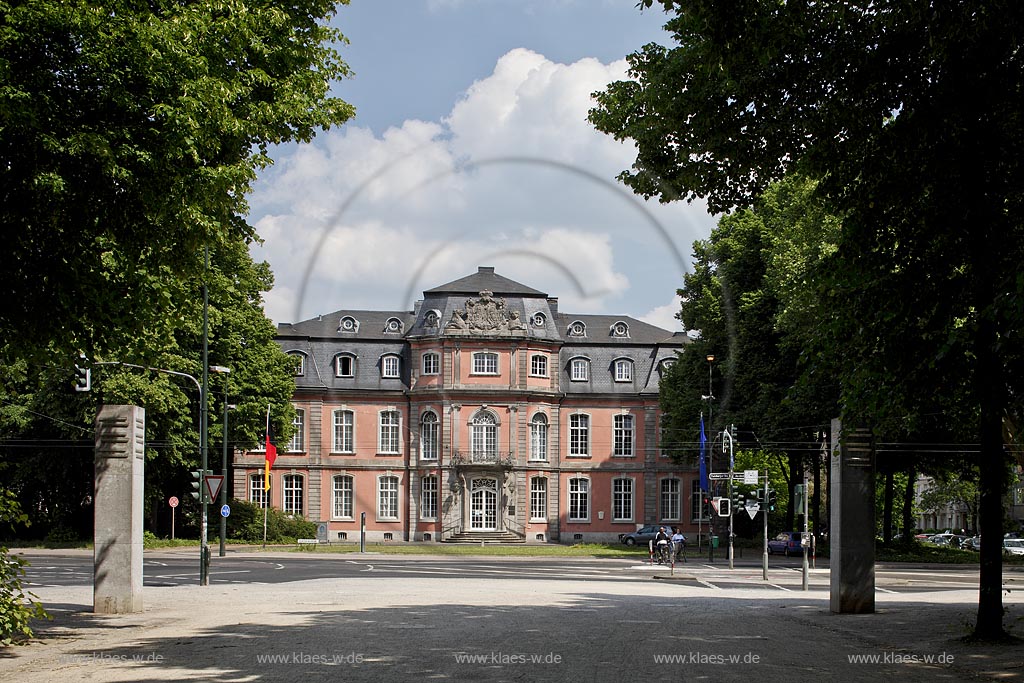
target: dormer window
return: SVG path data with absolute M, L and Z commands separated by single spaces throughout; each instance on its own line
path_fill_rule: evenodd
M 424 316 L 423 323 L 425 327 L 432 328 L 438 327 L 440 320 L 440 313 L 436 310 L 433 309 L 426 312 Z
M 614 380 L 617 382 L 632 382 L 633 378 L 633 361 L 628 359 L 619 359 L 614 362 L 613 370 L 614 374 Z
M 400 378 L 400 357 L 397 355 L 386 355 L 381 357 L 381 378 Z
M 536 328 L 544 328 L 546 324 L 546 315 L 542 312 L 535 312 L 530 319 L 532 325 Z
M 294 376 L 303 376 L 305 373 L 304 367 L 305 363 L 305 355 L 299 352 L 289 352 L 288 354 L 294 364 L 293 369 Z
M 669 370 L 673 366 L 675 362 L 675 358 L 666 358 L 661 360 L 659 364 L 659 372 L 663 374 Z
M 359 329 L 359 322 L 353 316 L 343 316 L 339 322 L 338 332 L 347 333 L 357 333 Z
M 589 360 L 585 358 L 573 358 L 570 362 L 570 377 L 571 381 L 588 381 L 589 377 Z
M 611 336 L 617 338 L 629 338 L 629 328 L 628 324 L 622 321 L 617 321 L 611 326 L 610 331 Z
M 586 325 L 581 321 L 573 321 L 567 329 L 569 337 L 586 337 Z
M 353 377 L 355 368 L 355 357 L 349 354 L 340 354 L 335 357 L 335 369 L 337 377 Z
M 400 334 L 403 330 L 403 325 L 401 320 L 395 317 L 391 317 L 385 322 L 384 333 L 395 334 Z

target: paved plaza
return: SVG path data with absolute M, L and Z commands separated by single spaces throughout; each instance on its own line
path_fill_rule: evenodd
M 143 613 L 118 616 L 93 615 L 90 586 L 40 586 L 36 592 L 56 619 L 38 628 L 38 642 L 6 650 L 0 661 L 0 679 L 28 683 L 61 680 L 106 681 L 444 681 L 667 681 L 712 680 L 784 681 L 801 680 L 863 681 L 900 676 L 900 681 L 971 680 L 1024 681 L 1024 646 L 978 646 L 962 642 L 976 611 L 977 590 L 962 589 L 878 594 L 875 615 L 833 615 L 828 610 L 827 569 L 813 574 L 816 590 L 801 592 L 799 572 L 779 573 L 773 588 L 708 586 L 709 568 L 694 564 L 669 572 L 641 564 L 621 568 L 621 580 L 580 579 L 574 565 L 601 561 L 565 558 L 565 573 L 515 578 L 460 577 L 457 573 L 401 577 L 376 575 L 369 557 L 364 571 L 340 577 L 277 583 L 225 583 L 206 586 L 146 586 Z M 1024 596 L 1012 591 L 1004 595 L 1010 630 L 1023 636 Z

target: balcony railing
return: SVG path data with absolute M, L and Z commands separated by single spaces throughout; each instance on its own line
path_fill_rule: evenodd
M 452 460 L 452 464 L 456 466 L 467 465 L 498 465 L 509 467 L 513 466 L 513 454 L 510 452 L 480 451 L 455 451 Z

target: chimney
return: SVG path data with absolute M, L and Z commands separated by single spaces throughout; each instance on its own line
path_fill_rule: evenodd
M 478 274 L 494 274 L 494 267 L 490 267 L 478 266 Z

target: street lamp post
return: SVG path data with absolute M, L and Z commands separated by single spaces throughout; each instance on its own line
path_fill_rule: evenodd
M 714 398 L 712 384 L 712 369 L 715 356 L 709 353 L 706 357 L 709 370 L 709 391 L 707 396 L 705 397 L 708 401 L 708 430 L 714 435 L 713 424 L 712 407 Z M 714 531 L 715 513 L 709 514 L 709 537 L 708 541 L 709 555 L 709 562 L 714 562 Z M 714 440 L 713 438 L 707 452 L 707 470 L 713 471 Z M 712 485 L 709 481 L 708 490 L 709 497 L 713 495 L 712 490 Z
M 228 412 L 231 407 L 228 403 L 228 376 L 231 371 L 229 367 L 214 365 L 209 368 L 212 372 L 224 375 L 224 400 L 222 434 L 223 449 L 221 474 L 222 478 L 220 493 L 220 502 L 222 510 L 227 503 L 226 499 L 227 491 L 228 435 Z M 223 558 L 226 554 L 225 542 L 226 536 L 226 518 L 222 511 L 220 515 L 219 534 L 219 556 Z

